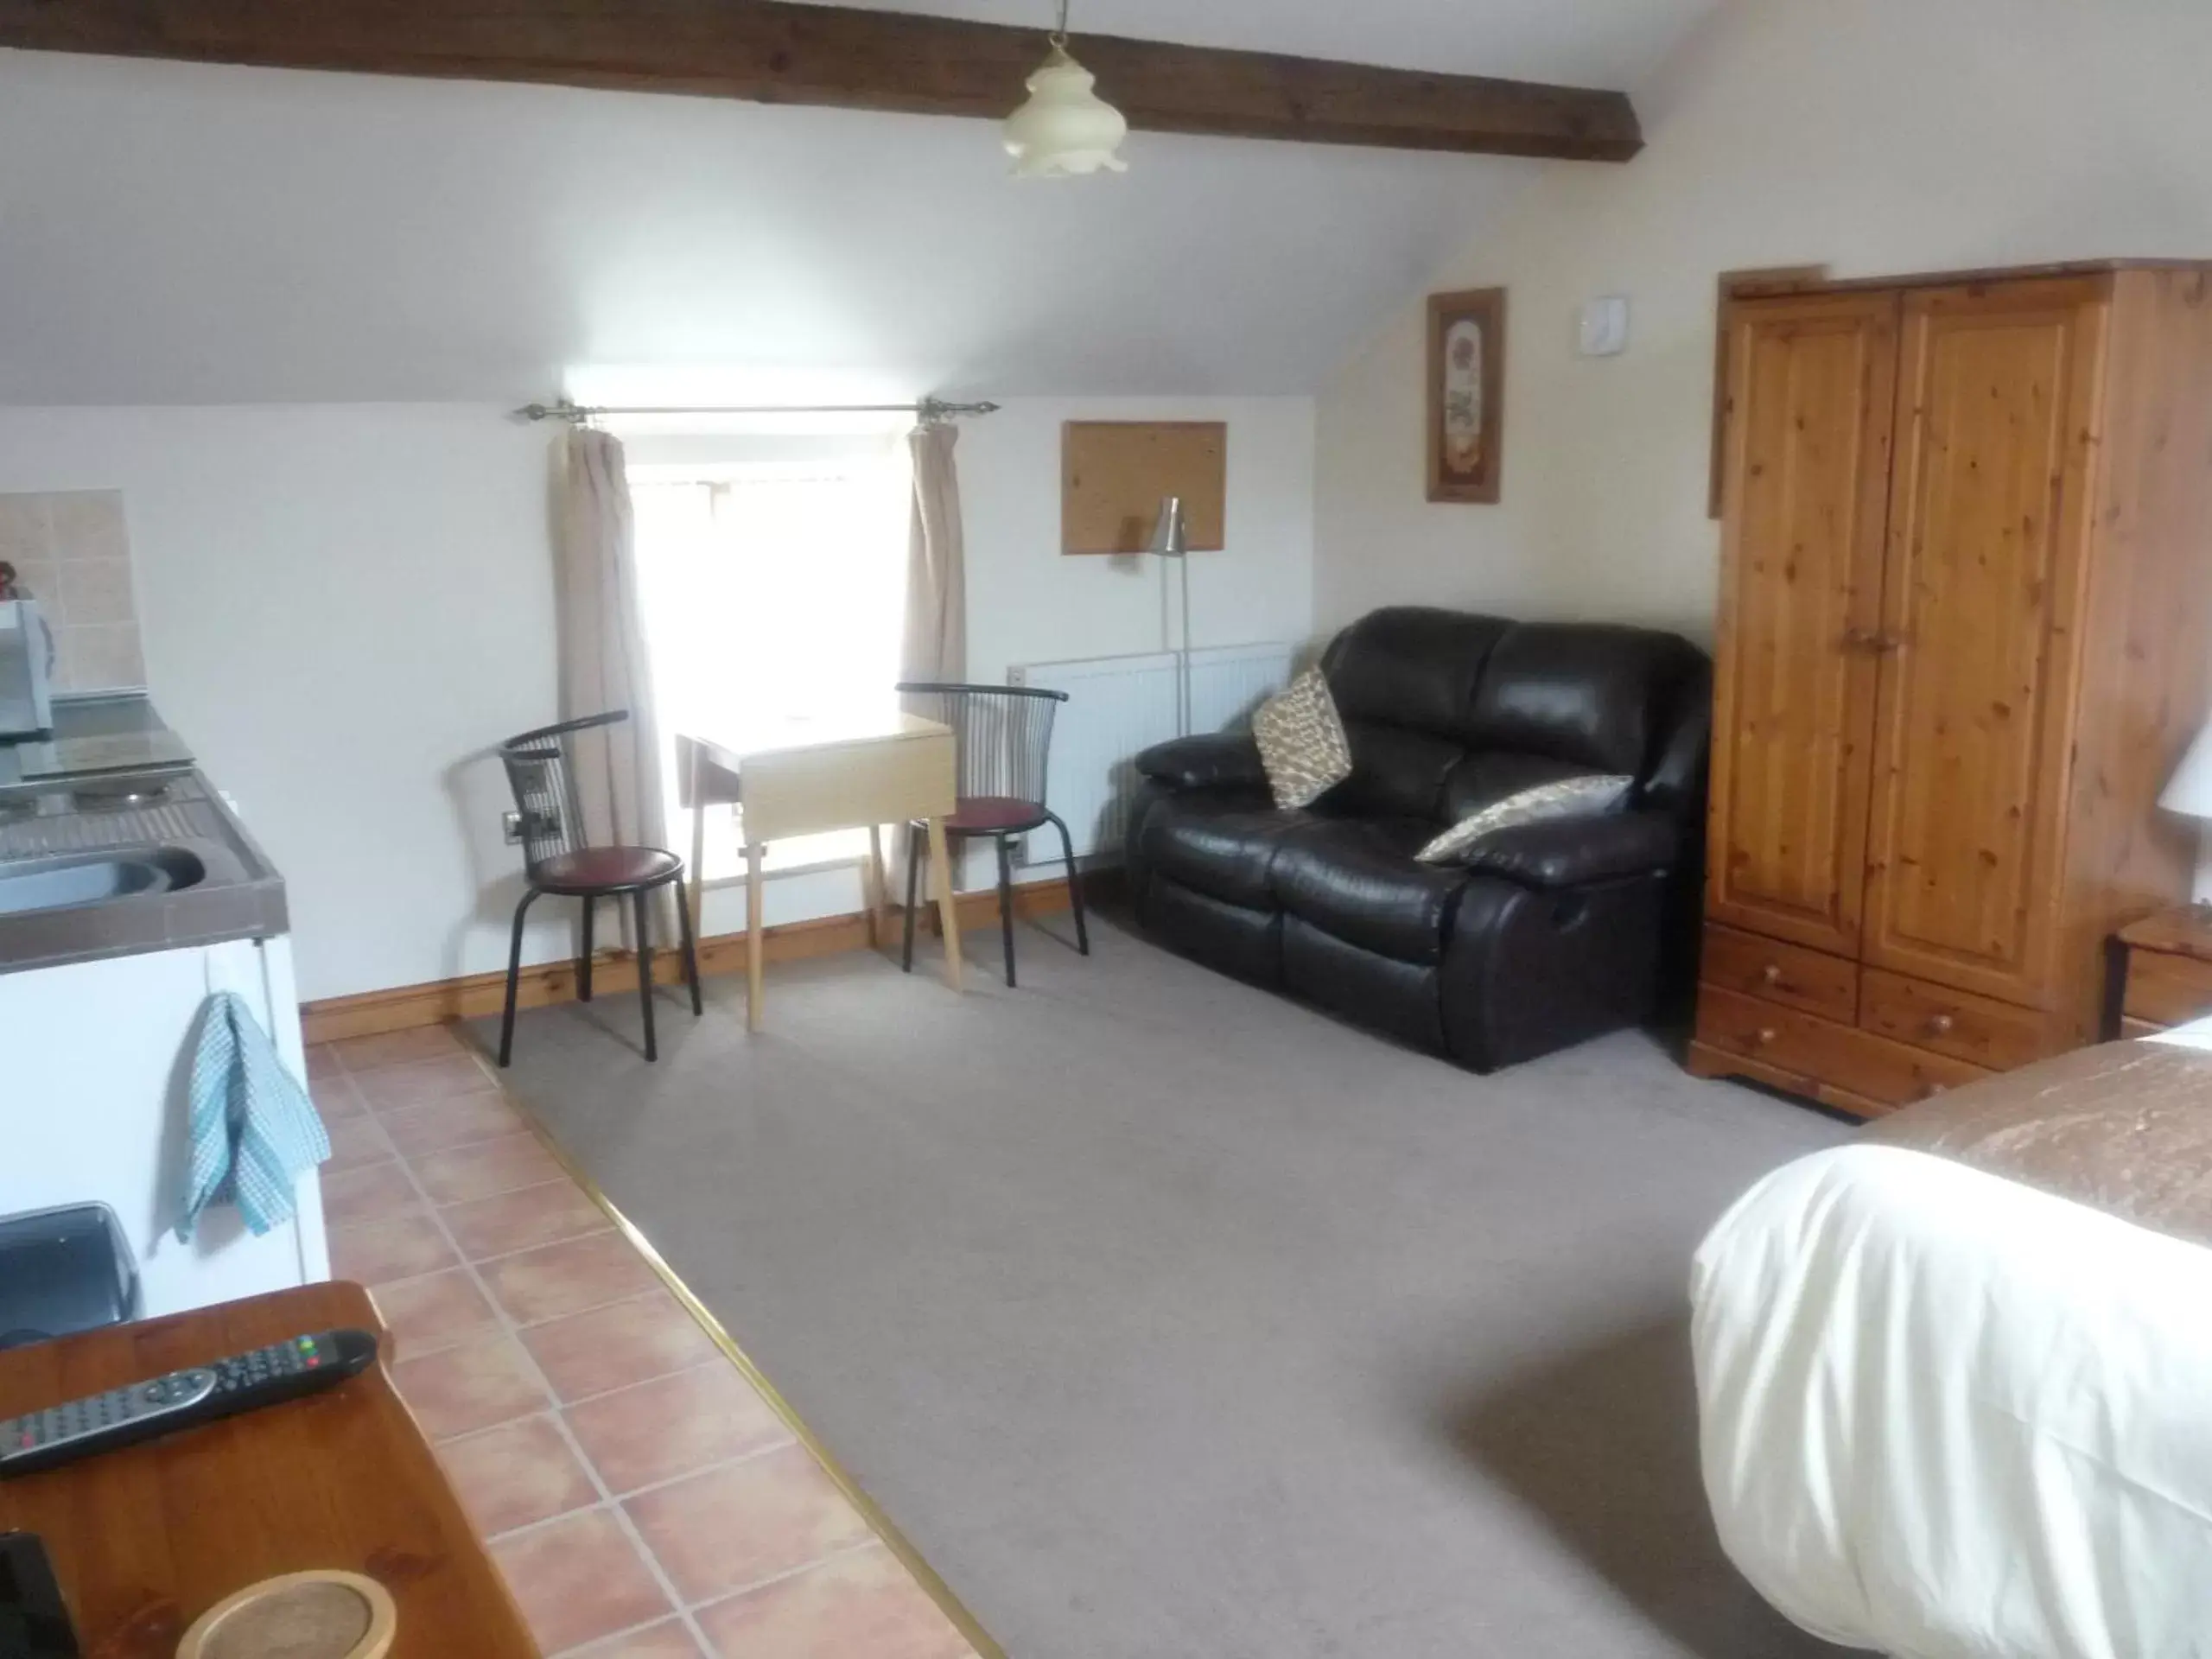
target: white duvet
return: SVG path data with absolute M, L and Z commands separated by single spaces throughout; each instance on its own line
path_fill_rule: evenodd
M 2149 1659 L 2212 1655 L 2212 1251 L 1929 1154 L 1867 1144 L 1819 1154 L 1783 1168 L 1747 1194 L 1713 1230 L 1696 1257 L 1692 1300 L 1706 1482 L 1726 1552 L 1761 1592 L 1805 1629 L 1835 1642 L 1911 1659 Z

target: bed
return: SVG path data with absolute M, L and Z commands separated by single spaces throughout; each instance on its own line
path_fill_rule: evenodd
M 1748 1192 L 1716 1225 L 1696 1256 L 1691 1297 L 1705 1478 L 1724 1548 L 1756 1587 L 1795 1622 L 1829 1641 L 1910 1659 L 2143 1659 L 2212 1654 L 2212 1026 L 2081 1052 L 1939 1098 L 1877 1124 L 1854 1142 L 1787 1165 Z

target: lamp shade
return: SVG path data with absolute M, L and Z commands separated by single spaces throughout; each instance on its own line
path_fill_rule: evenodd
M 1186 519 L 1182 498 L 1171 496 L 1163 499 L 1149 548 L 1152 553 L 1167 558 L 1185 558 L 1189 552 Z
M 2202 818 L 2212 818 L 2212 724 L 2209 724 L 2198 734 L 2160 797 L 2158 805 L 2168 811 Z
M 1125 172 L 1128 165 L 1116 153 L 1129 128 L 1122 113 L 1095 93 L 1095 77 L 1068 54 L 1063 42 L 1056 38 L 1044 63 L 1026 82 L 1031 96 L 1005 123 L 1004 141 L 1018 177 L 1058 177 L 1089 175 L 1102 170 Z

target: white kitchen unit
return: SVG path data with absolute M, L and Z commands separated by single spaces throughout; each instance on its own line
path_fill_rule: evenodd
M 188 1077 L 200 1010 L 212 992 L 240 994 L 296 1077 L 304 1077 L 304 1058 L 289 936 L 161 950 L 0 974 L 0 1215 L 92 1200 L 105 1201 L 119 1217 L 141 1273 L 145 1315 L 159 1315 L 328 1278 L 328 1259 L 318 1174 L 311 1170 L 299 1182 L 296 1217 L 257 1239 L 248 1232 L 233 1205 L 210 1207 L 188 1243 L 175 1236 L 188 1169 Z

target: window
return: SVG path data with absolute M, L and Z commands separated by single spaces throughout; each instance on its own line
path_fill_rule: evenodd
M 900 654 L 910 484 L 902 442 L 874 439 L 748 445 L 781 450 L 772 458 L 653 460 L 654 444 L 637 443 L 630 471 L 643 606 L 664 731 L 671 736 L 666 766 L 671 825 L 682 823 L 672 734 L 689 729 L 721 733 L 734 744 L 800 722 L 831 728 L 891 708 Z M 785 869 L 859 857 L 867 846 L 865 830 L 779 843 L 770 849 L 769 868 Z M 742 868 L 736 837 L 709 825 L 705 873 L 709 881 L 732 877 Z

